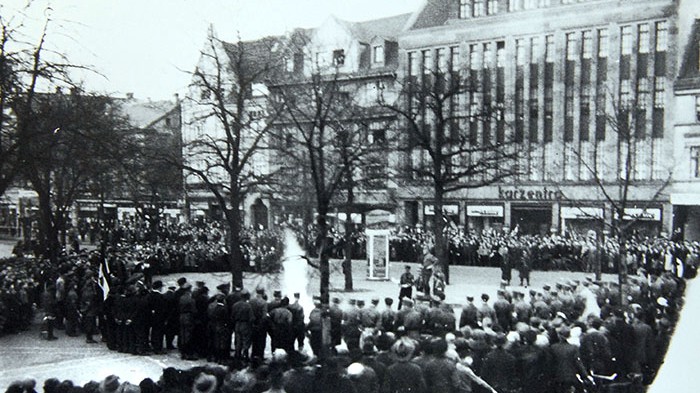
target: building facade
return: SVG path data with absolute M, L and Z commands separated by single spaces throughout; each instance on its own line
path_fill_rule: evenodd
M 529 233 L 585 232 L 590 229 L 605 231 L 604 222 L 611 222 L 615 205 L 625 202 L 625 218 L 636 221 L 632 226 L 640 233 L 656 236 L 673 230 L 672 180 L 678 180 L 678 164 L 695 151 L 687 148 L 684 155 L 675 155 L 677 111 L 687 104 L 675 100 L 674 87 L 693 20 L 687 15 L 697 15 L 697 2 L 673 0 L 509 0 L 441 0 L 428 2 L 414 14 L 399 40 L 401 77 L 412 77 L 444 62 L 477 86 L 460 98 L 465 128 L 474 127 L 480 137 L 489 132 L 494 138 L 499 127 L 520 145 L 519 176 L 492 185 L 451 194 L 443 212 L 465 228 L 477 230 L 491 226 L 513 228 Z M 397 190 L 401 220 L 409 224 L 424 224 L 427 216 L 433 214 L 430 190 L 408 185 Z M 504 109 L 502 119 L 469 124 L 469 114 L 493 104 Z M 415 155 L 408 153 L 404 159 L 412 166 Z

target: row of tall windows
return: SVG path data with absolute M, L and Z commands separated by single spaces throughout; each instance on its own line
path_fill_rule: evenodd
M 667 21 L 621 26 L 619 32 L 619 80 L 611 81 L 608 75 L 611 35 L 608 28 L 591 29 L 566 33 L 562 54 L 564 58 L 564 110 L 563 140 L 567 142 L 597 140 L 604 140 L 610 132 L 633 130 L 638 137 L 663 138 L 666 78 Z M 462 60 L 459 46 L 408 52 L 408 73 L 412 77 L 425 76 L 434 71 L 458 73 L 472 84 L 464 96 L 454 99 L 450 107 L 470 114 L 472 136 L 476 136 L 475 116 L 489 109 L 496 120 L 495 139 L 502 142 L 505 138 L 504 124 L 506 49 L 505 41 L 470 43 Z M 554 135 L 554 97 L 555 65 L 558 61 L 555 36 L 550 34 L 543 37 L 517 38 L 514 43 L 515 85 L 513 91 L 514 137 L 520 143 L 527 138 L 531 143 L 552 142 Z M 491 124 L 482 124 L 482 142 L 489 142 L 491 137 Z M 610 120 L 615 112 L 624 123 L 616 124 Z M 612 91 L 613 81 L 617 86 L 618 91 Z
M 487 15 L 493 15 L 503 11 L 512 12 L 548 7 L 555 3 L 560 0 L 508 0 L 507 5 L 507 10 L 505 3 L 502 5 L 500 0 L 457 0 L 459 5 L 458 12 L 458 18 L 465 19 L 475 17 L 479 17 Z M 561 0 L 561 4 L 572 4 L 585 2 L 591 0 Z

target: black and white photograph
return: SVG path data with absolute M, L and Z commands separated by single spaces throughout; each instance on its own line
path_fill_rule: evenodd
M 0 393 L 691 393 L 700 391 L 696 375 L 700 349 L 700 285 L 695 281 L 700 262 L 700 0 L 5 0 L 0 3 Z

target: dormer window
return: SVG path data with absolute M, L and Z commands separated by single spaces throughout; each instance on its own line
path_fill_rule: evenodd
M 338 49 L 333 51 L 333 65 L 336 66 L 340 66 L 344 65 L 345 59 L 344 49 Z
M 384 47 L 385 46 L 379 45 L 373 47 L 373 63 L 378 64 L 383 64 L 385 60 Z

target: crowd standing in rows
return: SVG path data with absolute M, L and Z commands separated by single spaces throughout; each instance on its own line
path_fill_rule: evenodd
M 153 271 L 162 268 L 157 247 L 140 244 L 137 237 L 110 245 L 108 263 L 112 278 L 106 299 L 98 272 L 100 257 L 99 251 L 70 253 L 55 267 L 45 261 L 17 258 L 3 263 L 2 315 L 19 329 L 28 327 L 35 303 L 43 307 L 46 339 L 55 339 L 53 328 L 62 328 L 71 336 L 84 333 L 87 342 L 95 343 L 98 334 L 110 349 L 135 354 L 159 353 L 177 349 L 184 359 L 204 359 L 229 366 L 225 371 L 201 371 L 196 375 L 172 371 L 183 378 L 168 376 L 149 387 L 158 391 L 174 391 L 162 384 L 180 384 L 183 391 L 380 391 L 384 392 L 471 391 L 525 392 L 536 391 L 566 391 L 593 383 L 598 376 L 616 373 L 624 382 L 639 384 L 651 382 L 661 362 L 682 303 L 684 271 L 692 271 L 697 265 L 697 244 L 678 244 L 660 240 L 637 243 L 637 249 L 660 247 L 675 250 L 677 261 L 638 264 L 622 289 L 617 283 L 605 282 L 594 276 L 583 282 L 569 281 L 522 292 L 501 290 L 494 302 L 485 293 L 475 305 L 474 296 L 467 296 L 459 320 L 442 292 L 418 287 L 425 296 L 412 295 L 414 280 L 404 280 L 396 309 L 392 298 L 374 299 L 366 305 L 362 299 L 351 299 L 345 304 L 336 298 L 327 310 L 316 298 L 314 310 L 303 310 L 299 303 L 299 294 L 289 294 L 257 288 L 253 291 L 222 285 L 211 291 L 204 282 L 189 283 L 186 278 L 166 283 L 152 280 Z M 490 251 L 502 260 L 511 258 L 518 238 L 511 236 L 494 243 Z M 330 339 L 337 348 L 326 357 L 322 349 L 322 318 L 330 318 Z M 271 241 L 267 251 L 279 246 L 276 235 L 259 234 L 261 242 Z M 191 236 L 192 243 L 208 243 L 214 231 Z M 421 256 L 424 267 L 436 265 L 429 252 Z M 270 346 L 274 357 L 265 359 L 265 347 Z M 302 354 L 307 341 L 313 356 Z M 627 295 L 621 304 L 620 291 Z M 115 384 L 123 391 L 126 384 Z

